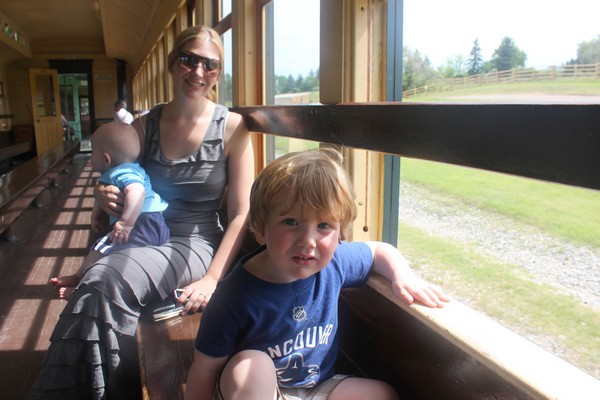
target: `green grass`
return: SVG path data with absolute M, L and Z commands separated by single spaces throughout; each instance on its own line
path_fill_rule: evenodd
M 474 169 L 414 159 L 402 158 L 401 180 L 426 187 L 437 192 L 443 193 L 475 206 L 500 213 L 522 223 L 534 225 L 547 232 L 580 245 L 588 245 L 600 249 L 600 191 L 596 191 L 563 185 L 544 182 Z
M 430 93 L 407 97 L 404 101 L 411 102 L 456 102 L 461 100 L 455 97 L 467 96 L 505 94 L 535 94 L 558 95 L 600 96 L 600 79 L 596 80 L 583 79 L 581 80 L 567 80 L 522 82 L 475 86 L 470 86 L 446 92 Z
M 585 370 L 593 371 L 600 363 L 600 314 L 580 304 L 571 297 L 559 293 L 553 288 L 547 285 L 535 283 L 531 276 L 515 266 L 503 263 L 482 254 L 467 245 L 455 243 L 431 236 L 418 229 L 402 224 L 399 229 L 399 248 L 411 262 L 412 267 L 427 279 L 442 286 L 446 292 L 468 303 L 473 308 L 481 311 L 523 336 L 549 336 L 568 349 L 568 361 Z
M 566 360 L 599 378 L 600 352 L 600 313 L 593 309 L 545 284 L 536 283 L 534 278 L 517 266 L 507 264 L 477 250 L 474 246 L 433 236 L 402 223 L 399 229 L 399 247 L 411 262 L 412 266 L 427 279 L 439 284 L 448 292 L 518 333 L 535 341 L 535 337 L 549 337 L 566 351 Z M 600 191 L 591 190 L 544 182 L 479 170 L 413 159 L 402 158 L 401 180 L 424 188 L 438 196 L 444 196 L 449 203 L 467 204 L 504 215 L 518 223 L 536 226 L 544 232 L 580 245 L 600 250 Z M 472 87 L 448 92 L 409 97 L 405 101 L 418 102 L 456 102 L 455 97 L 500 94 L 600 95 L 600 80 L 575 81 L 528 82 Z

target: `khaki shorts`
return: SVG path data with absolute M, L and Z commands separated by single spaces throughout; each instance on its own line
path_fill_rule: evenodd
M 278 400 L 326 400 L 329 394 L 336 388 L 336 386 L 349 376 L 338 374 L 313 388 L 286 388 L 278 387 Z M 220 390 L 220 386 L 218 386 L 213 397 L 213 400 L 224 400 L 221 395 Z

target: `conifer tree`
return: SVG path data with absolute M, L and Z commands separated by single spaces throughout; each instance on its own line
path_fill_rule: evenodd
M 483 58 L 481 54 L 481 50 L 477 39 L 474 40 L 473 46 L 470 52 L 470 57 L 467 61 L 467 71 L 468 75 L 476 75 L 482 71 L 483 63 Z

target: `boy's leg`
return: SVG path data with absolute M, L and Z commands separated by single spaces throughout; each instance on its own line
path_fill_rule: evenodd
M 271 399 L 276 400 L 278 396 L 277 387 L 276 371 L 273 363 L 266 353 L 260 351 L 250 350 L 239 352 L 229 360 L 222 373 L 219 382 L 219 393 L 224 400 L 234 400 Z
M 376 380 L 354 377 L 348 377 L 339 383 L 332 391 L 327 398 L 327 400 L 358 400 L 362 399 L 377 400 L 400 400 L 395 390 L 388 384 L 384 382 Z

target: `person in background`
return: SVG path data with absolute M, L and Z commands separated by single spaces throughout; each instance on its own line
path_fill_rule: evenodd
M 142 395 L 135 334 L 143 307 L 171 296 L 176 288 L 183 289 L 182 300 L 187 298 L 182 314 L 202 310 L 210 300 L 218 282 L 227 275 L 245 241 L 250 189 L 254 176 L 254 158 L 250 134 L 242 116 L 217 103 L 215 87 L 223 71 L 224 50 L 219 34 L 210 28 L 198 26 L 183 30 L 175 39 L 167 63 L 173 84 L 173 98 L 169 103 L 157 105 L 147 114 L 132 123 L 140 138 L 141 152 L 138 160 L 151 179 L 153 188 L 170 206 L 162 213 L 170 230 L 170 239 L 162 246 L 135 247 L 111 253 L 86 269 L 76 290 L 67 302 L 51 336 L 51 342 L 38 377 L 29 394 L 29 399 L 139 399 Z M 94 198 L 108 215 L 119 217 L 123 209 L 123 192 L 116 186 L 97 184 Z M 223 206 L 227 214 L 223 225 L 219 218 L 219 212 Z
M 92 148 L 91 161 L 93 171 L 102 173 L 98 181 L 104 184 L 117 186 L 124 194 L 123 211 L 119 218 L 110 217 L 110 232 L 98 239 L 91 248 L 79 271 L 75 274 L 51 278 L 50 283 L 59 289 L 59 298 L 68 300 L 80 280 L 86 268 L 111 252 L 135 246 L 160 246 L 169 239 L 169 229 L 162 214 L 168 205 L 152 188 L 150 179 L 142 167 L 136 162 L 140 151 L 139 139 L 136 131 L 130 124 L 112 122 L 101 125 L 91 137 Z M 95 202 L 92 213 L 92 232 L 99 233 L 105 231 L 105 215 Z
M 132 123 L 134 119 L 133 115 L 126 110 L 127 105 L 125 101 L 119 98 L 114 104 L 114 116 L 113 118 L 114 122 L 120 122 L 128 124 Z
M 357 213 L 352 183 L 341 165 L 342 155 L 333 148 L 287 154 L 275 160 L 260 173 L 253 185 L 250 198 L 250 227 L 261 247 L 241 260 L 228 277 L 220 284 L 206 308 L 197 334 L 195 357 L 188 375 L 185 399 L 190 400 L 233 399 L 345 399 L 398 400 L 394 388 L 382 381 L 336 374 L 334 368 L 337 353 L 338 299 L 341 288 L 363 286 L 371 272 L 382 275 L 389 280 L 394 293 L 408 304 L 416 301 L 428 307 L 443 307 L 449 299 L 439 287 L 428 284 L 414 274 L 400 252 L 392 245 L 381 242 L 348 242 L 344 240 Z
M 71 140 L 71 141 L 75 140 L 75 133 L 74 129 L 70 126 L 67 119 L 64 114 L 61 114 L 61 124 L 63 132 L 63 141 L 66 141 Z

